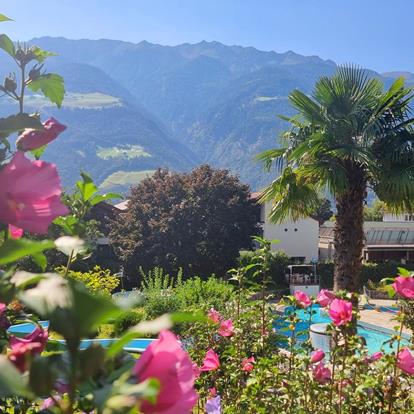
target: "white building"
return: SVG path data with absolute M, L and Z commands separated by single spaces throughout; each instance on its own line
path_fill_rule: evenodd
M 290 257 L 301 263 L 309 263 L 318 259 L 319 223 L 315 220 L 311 218 L 302 219 L 295 222 L 289 221 L 279 224 L 275 224 L 271 223 L 268 217 L 271 209 L 271 203 L 269 202 L 261 205 L 261 210 L 260 214 L 263 233 L 263 237 L 268 240 L 279 240 L 280 242 L 272 246 L 272 250 L 282 250 Z M 258 198 L 259 194 L 255 193 L 251 197 Z

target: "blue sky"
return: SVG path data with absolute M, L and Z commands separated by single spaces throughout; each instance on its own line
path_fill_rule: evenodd
M 173 45 L 187 42 L 194 43 L 203 40 L 216 40 L 226 44 L 235 44 L 282 52 L 290 50 L 307 55 L 317 55 L 340 63 L 351 62 L 379 71 L 400 70 L 414 72 L 413 28 L 414 4 L 413 0 L 10 0 L 2 2 L 0 11 L 16 21 L 2 24 L 3 30 L 15 39 L 27 40 L 33 37 L 46 35 L 73 38 L 109 38 L 138 42 L 144 39 L 156 43 Z

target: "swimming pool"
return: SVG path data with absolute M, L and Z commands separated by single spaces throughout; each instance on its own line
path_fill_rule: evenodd
M 128 352 L 136 352 L 140 353 L 144 351 L 154 340 L 149 338 L 140 338 L 138 339 L 134 339 L 129 342 L 124 346 L 124 350 Z M 31 323 L 24 323 L 20 324 L 11 326 L 8 330 L 9 333 L 26 335 L 31 333 L 35 328 L 35 324 Z M 108 347 L 114 343 L 118 339 L 86 339 L 81 341 L 80 345 L 80 349 L 85 349 L 94 344 L 99 344 L 104 347 Z M 45 328 L 48 328 L 50 322 L 46 321 L 40 321 L 39 324 Z M 58 342 L 64 344 L 64 340 L 58 340 Z
M 364 323 L 358 323 L 358 335 L 362 336 L 366 342 L 368 350 L 371 353 L 376 352 L 381 350 L 387 353 L 392 352 L 396 347 L 395 343 L 392 349 L 387 342 L 390 338 L 392 334 L 392 331 L 381 327 Z M 301 309 L 294 311 L 294 307 L 287 307 L 284 311 L 284 317 L 294 312 L 295 312 L 299 320 L 296 326 L 295 334 L 299 342 L 308 339 L 309 323 L 310 316 L 307 310 Z M 325 310 L 318 305 L 313 305 L 311 310 L 316 312 L 312 316 L 311 323 L 330 323 L 331 321 Z M 292 335 L 291 331 L 285 329 L 290 325 L 285 320 L 283 316 L 274 322 L 274 327 L 277 332 L 287 337 Z M 409 337 L 405 336 L 403 343 L 408 344 Z
M 378 306 L 367 304 L 362 307 L 365 309 L 370 310 L 374 310 L 378 312 L 386 312 L 395 314 L 399 312 L 399 308 L 397 307 L 392 306 L 388 307 L 382 306 Z

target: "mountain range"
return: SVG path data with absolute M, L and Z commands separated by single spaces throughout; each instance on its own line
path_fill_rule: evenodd
M 288 125 L 277 116 L 293 114 L 287 99 L 289 92 L 296 88 L 311 94 L 314 83 L 320 76 L 335 73 L 336 63 L 313 56 L 303 56 L 290 51 L 285 53 L 261 51 L 251 47 L 227 46 L 217 42 L 204 42 L 174 46 L 163 46 L 143 41 L 137 44 L 113 40 L 71 40 L 63 38 L 41 37 L 29 42 L 59 54 L 47 61 L 47 71 L 60 73 L 64 78 L 67 93 L 62 109 L 58 110 L 38 96 L 30 96 L 26 104 L 29 110 L 41 110 L 44 116 L 53 115 L 68 127 L 59 139 L 49 145 L 43 157 L 57 163 L 65 186 L 72 186 L 82 169 L 89 172 L 103 190 L 125 191 L 159 166 L 181 171 L 188 170 L 201 163 L 209 163 L 216 167 L 230 169 L 255 190 L 260 189 L 275 176 L 264 172 L 261 165 L 255 161 L 255 155 L 261 151 L 279 145 L 278 136 Z M 414 83 L 414 74 L 392 72 L 380 74 L 371 71 L 372 76 L 379 77 L 387 86 L 399 75 L 405 76 L 409 83 Z M 7 56 L 0 56 L 0 75 L 11 71 Z M 13 109 L 7 100 L 0 101 L 0 113 L 10 113 Z

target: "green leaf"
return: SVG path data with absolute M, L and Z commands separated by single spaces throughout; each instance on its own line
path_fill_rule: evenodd
M 38 116 L 34 115 L 31 115 L 24 113 L 20 114 L 14 115 L 4 118 L 0 118 L 0 135 L 4 137 L 16 132 L 26 129 L 33 129 L 40 130 L 44 129 L 44 128 Z
M 22 376 L 20 373 L 8 359 L 5 355 L 0 355 L 0 397 L 6 397 L 17 396 L 26 397 L 30 395 L 30 393 Z
M 36 254 L 32 254 L 32 259 L 35 264 L 44 272 L 46 270 L 47 264 L 47 260 L 46 256 L 42 253 L 34 253 Z
M 105 357 L 105 349 L 101 345 L 93 344 L 86 349 L 80 352 L 79 357 L 80 372 L 82 373 L 83 380 L 86 380 L 98 374 L 104 365 Z
M 62 216 L 57 218 L 52 222 L 62 228 L 66 233 L 67 234 L 71 235 L 75 234 L 75 232 L 76 226 L 79 221 L 77 217 L 73 215 L 69 215 L 65 216 Z
M 122 195 L 115 193 L 106 193 L 108 194 L 99 195 L 99 194 L 94 197 L 90 199 L 90 204 L 93 206 L 103 201 L 109 200 L 122 198 Z
M 132 340 L 138 338 L 142 335 L 140 332 L 129 331 L 124 334 L 123 334 L 121 338 L 112 344 L 108 349 L 106 354 L 108 358 L 112 358 L 122 351 L 125 346 Z
M 43 63 L 47 57 L 54 56 L 58 55 L 56 53 L 44 50 L 36 46 L 32 48 L 32 51 L 35 56 L 36 60 L 40 63 Z
M 93 333 L 97 326 L 121 314 L 122 310 L 106 298 L 88 291 L 83 283 L 72 279 L 65 279 L 59 276 L 53 275 L 43 280 L 35 287 L 20 293 L 19 297 L 22 302 L 42 317 L 50 321 L 50 329 L 62 335 L 66 341 L 69 350 L 73 350 L 78 347 L 81 338 L 87 337 Z
M 41 253 L 45 250 L 54 248 L 54 242 L 48 240 L 38 241 L 23 239 L 24 238 L 15 240 L 11 239 L 8 240 L 0 246 L 0 265 L 8 264 L 13 262 L 25 256 Z
M 34 156 L 36 160 L 39 160 L 42 155 L 46 149 L 47 147 L 47 145 L 45 145 L 30 151 L 33 156 Z
M 385 286 L 384 286 L 383 290 L 386 291 L 389 297 L 392 298 L 394 297 L 396 293 L 393 287 L 391 286 L 393 285 L 387 285 Z
M 31 81 L 27 84 L 28 88 L 35 92 L 41 90 L 44 96 L 48 98 L 51 102 L 55 104 L 60 108 L 62 104 L 65 92 L 64 83 L 63 79 L 60 75 L 51 73 L 41 75 L 36 79 Z
M 138 398 L 143 398 L 152 402 L 155 403 L 159 391 L 160 385 L 158 380 L 154 378 L 149 379 L 137 384 L 132 384 L 128 382 L 124 382 L 121 386 L 117 384 L 117 390 L 121 393 L 120 397 L 127 396 L 134 396 Z M 117 407 L 117 403 L 113 406 Z M 109 400 L 107 405 L 110 405 Z
M 84 172 L 81 172 L 82 181 L 78 180 L 76 184 L 80 191 L 83 199 L 84 201 L 88 201 L 97 191 L 97 188 L 92 179 L 89 175 Z
M 397 270 L 398 270 L 398 274 L 401 276 L 406 277 L 411 277 L 412 275 L 412 271 L 410 271 L 404 268 L 400 267 L 398 267 Z
M 29 378 L 29 383 L 31 388 L 37 395 L 41 396 L 48 395 L 52 389 L 55 380 L 54 375 L 52 371 L 50 361 L 49 363 L 49 358 L 39 356 L 34 359 L 31 366 Z
M 178 312 L 170 314 L 171 321 L 175 324 L 178 323 L 199 322 L 208 322 L 208 318 L 204 315 L 205 314 L 199 313 Z
M 129 375 L 124 375 L 116 381 L 111 390 L 109 387 L 94 393 L 95 400 L 98 401 L 98 407 L 100 408 L 104 406 L 103 412 L 107 414 L 132 413 L 136 412 L 135 407 L 137 403 L 137 398 L 147 400 L 155 404 L 159 392 L 160 386 L 158 379 L 148 379 L 143 382 L 136 384 L 131 384 L 128 380 Z
M 128 331 L 117 341 L 110 346 L 107 352 L 107 357 L 111 358 L 118 354 L 131 340 L 138 338 L 144 334 L 151 334 L 160 332 L 161 330 L 168 329 L 175 323 L 194 322 L 208 322 L 206 316 L 200 313 L 193 314 L 189 313 L 175 313 L 171 314 L 165 314 L 154 320 L 150 321 L 143 321 Z
M 32 273 L 24 271 L 18 271 L 13 275 L 11 280 L 18 289 L 23 290 L 38 283 L 45 278 L 45 276 L 41 274 Z
M 12 21 L 13 20 L 3 14 L 0 13 L 0 22 L 8 21 Z
M 8 36 L 4 34 L 0 34 L 0 48 L 2 49 L 12 57 L 14 58 L 15 56 L 15 46 L 13 42 Z
M 165 314 L 151 321 L 143 321 L 128 331 L 117 341 L 110 346 L 107 352 L 107 356 L 110 358 L 121 352 L 124 347 L 127 343 L 133 339 L 138 338 L 144 334 L 153 334 L 158 333 L 163 330 L 170 329 L 173 325 L 173 321 L 171 315 Z M 176 320 L 180 318 L 179 316 L 176 316 Z

